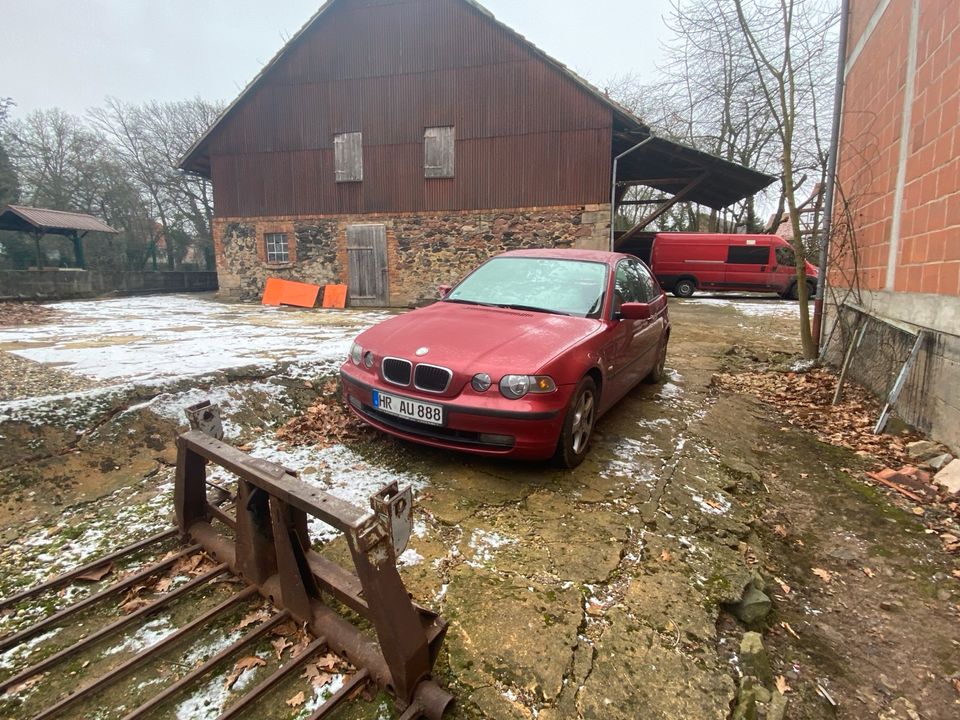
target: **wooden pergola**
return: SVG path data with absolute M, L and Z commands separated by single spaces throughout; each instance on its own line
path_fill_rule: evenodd
M 37 269 L 42 269 L 42 257 L 40 242 L 44 235 L 57 235 L 69 238 L 73 243 L 75 267 L 84 270 L 86 265 L 83 243 L 84 237 L 90 232 L 117 234 L 117 230 L 91 215 L 16 205 L 8 205 L 0 215 L 0 230 L 27 233 L 34 237 Z

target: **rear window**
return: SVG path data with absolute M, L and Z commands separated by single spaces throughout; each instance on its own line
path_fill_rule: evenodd
M 728 249 L 728 255 L 727 262 L 735 264 L 767 264 L 769 260 L 770 250 L 769 246 L 730 246 Z

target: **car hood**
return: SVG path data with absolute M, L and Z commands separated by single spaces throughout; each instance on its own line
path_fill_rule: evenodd
M 598 320 L 544 313 L 443 302 L 438 303 L 385 321 L 362 333 L 358 339 L 361 346 L 380 356 L 396 357 L 448 367 L 458 373 L 534 373 L 562 352 L 600 331 L 602 324 Z M 416 352 L 424 347 L 428 349 L 427 354 L 417 357 Z

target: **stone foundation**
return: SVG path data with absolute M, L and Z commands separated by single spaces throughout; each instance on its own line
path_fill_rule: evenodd
M 334 283 L 349 284 L 345 229 L 353 224 L 382 224 L 386 226 L 390 306 L 415 306 L 436 298 L 438 285 L 453 284 L 486 258 L 511 249 L 550 247 L 606 250 L 609 243 L 609 205 L 576 206 L 427 214 L 253 218 L 217 218 L 213 227 L 221 296 L 252 301 L 260 298 L 267 278 L 272 277 L 323 285 Z M 267 233 L 287 233 L 290 263 L 267 264 L 264 237 Z
M 842 323 L 836 324 L 837 308 L 829 305 L 825 326 L 832 333 L 826 359 L 838 366 L 842 363 L 850 339 L 863 322 L 867 322 L 862 342 L 855 352 L 849 367 L 849 375 L 885 401 L 914 344 L 916 331 L 925 330 L 926 336 L 894 410 L 902 420 L 949 447 L 955 452 L 960 451 L 960 299 L 930 294 L 865 291 L 860 292 L 861 311 L 846 306 L 841 314 Z

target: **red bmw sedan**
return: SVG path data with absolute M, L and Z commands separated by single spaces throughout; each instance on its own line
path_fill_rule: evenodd
M 518 250 L 499 255 L 482 264 L 434 304 L 385 321 L 359 335 L 341 369 L 344 398 L 354 413 L 372 426 L 409 441 L 478 454 L 523 459 L 555 459 L 562 467 L 577 467 L 585 456 L 596 421 L 640 381 L 658 382 L 663 376 L 670 331 L 666 297 L 647 267 L 635 257 L 611 252 L 571 250 Z

